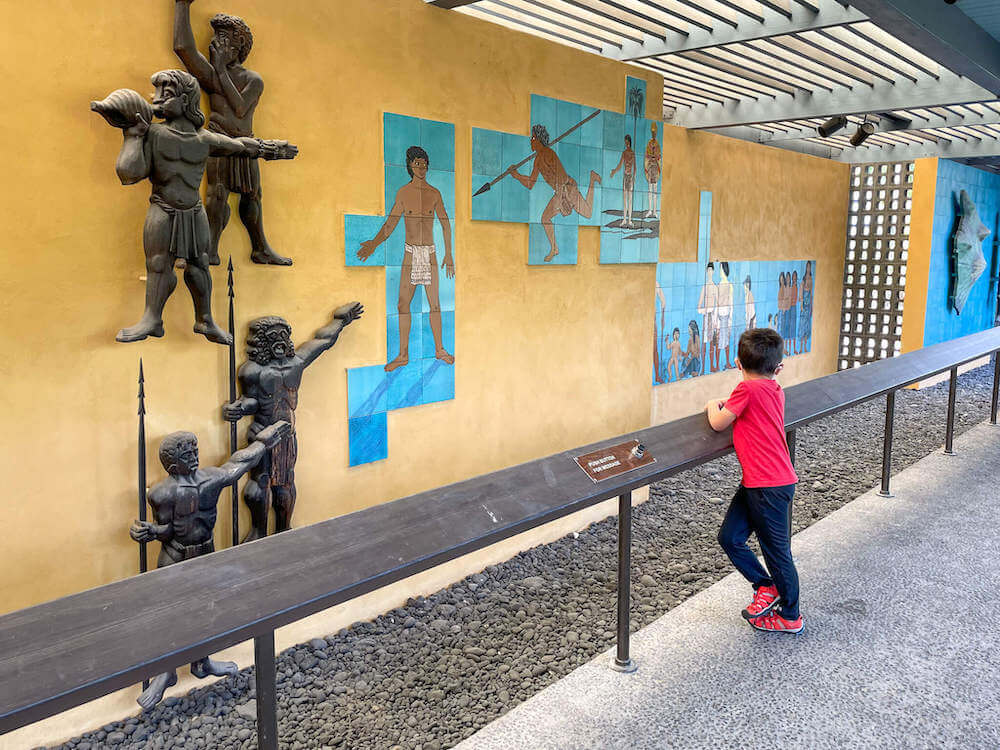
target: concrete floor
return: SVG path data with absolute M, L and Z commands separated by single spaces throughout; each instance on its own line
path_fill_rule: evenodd
M 578 669 L 457 746 L 460 750 L 728 748 L 776 747 L 790 750 L 830 748 L 1000 748 L 1000 449 L 1000 427 L 982 424 L 956 440 L 956 456 L 934 453 L 893 478 L 892 500 L 870 492 L 797 535 L 792 543 L 801 579 L 805 631 L 797 636 L 759 633 L 748 627 L 739 614 L 750 598 L 750 586 L 735 573 L 690 599 L 632 637 L 632 653 L 639 671 L 625 675 L 610 670 L 611 652 Z

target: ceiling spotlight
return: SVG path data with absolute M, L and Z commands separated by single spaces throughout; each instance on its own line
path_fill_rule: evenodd
M 850 139 L 851 145 L 856 147 L 861 145 L 865 140 L 876 132 L 876 127 L 875 123 L 870 121 L 866 118 L 858 127 L 856 131 Z
M 825 122 L 816 129 L 821 137 L 826 138 L 835 133 L 847 125 L 848 121 L 846 116 L 841 115 L 835 116 Z

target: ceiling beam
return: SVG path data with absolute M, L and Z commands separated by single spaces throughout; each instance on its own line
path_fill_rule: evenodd
M 446 9 L 452 9 L 473 4 L 480 0 L 424 0 L 425 3 L 438 7 Z
M 953 4 L 949 5 L 939 0 L 849 0 L 851 6 L 868 16 L 872 22 L 897 39 L 957 74 L 962 75 L 1000 96 L 1000 43 Z
M 764 39 L 782 35 L 804 32 L 866 20 L 866 15 L 854 9 L 846 8 L 835 0 L 817 0 L 818 11 L 798 4 L 792 4 L 790 15 L 776 12 L 766 6 L 762 7 L 763 23 L 749 16 L 742 17 L 734 27 L 726 26 L 710 31 L 692 27 L 686 35 L 668 31 L 666 38 L 647 36 L 642 43 L 626 41 L 621 48 L 609 44 L 602 48 L 602 55 L 622 61 L 636 61 L 646 58 L 712 48 L 735 43 Z M 454 2 L 454 0 L 441 0 L 441 2 Z
M 992 157 L 1000 156 L 1000 140 L 983 135 L 982 139 L 965 142 L 957 141 L 922 144 L 890 146 L 879 146 L 848 148 L 832 158 L 837 161 L 852 163 L 860 163 L 890 161 L 907 161 L 925 157 L 934 157 L 958 159 Z
M 884 113 L 879 113 L 878 132 L 911 131 L 924 131 L 936 128 L 983 125 L 1000 125 L 1000 113 L 990 111 L 985 115 L 964 115 L 948 112 L 946 116 L 932 116 L 928 118 L 916 118 L 912 120 L 899 119 Z M 729 128 L 712 129 L 709 132 L 756 142 L 777 145 L 774 141 L 799 139 L 817 137 L 816 127 L 807 127 L 788 132 L 769 132 L 745 126 L 736 126 Z
M 714 104 L 687 108 L 672 119 L 670 123 L 692 129 L 712 129 L 779 121 L 824 118 L 842 114 L 860 114 L 991 101 L 997 98 L 992 92 L 960 76 L 942 71 L 939 78 L 924 77 L 915 82 L 903 81 L 893 84 L 879 83 L 870 87 L 838 88 L 833 92 L 819 91 L 809 95 L 778 94 L 772 100 L 744 101 L 723 105 Z

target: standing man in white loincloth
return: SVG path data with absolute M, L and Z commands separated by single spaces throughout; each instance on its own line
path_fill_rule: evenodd
M 701 369 L 704 374 L 707 361 L 709 372 L 717 372 L 716 360 L 718 341 L 718 326 L 717 311 L 719 290 L 714 281 L 714 263 L 710 262 L 706 265 L 705 282 L 699 300 L 697 309 L 698 313 L 703 315 Z
M 725 369 L 729 369 L 733 366 L 730 359 L 730 347 L 732 335 L 732 319 L 734 295 L 733 285 L 729 280 L 729 263 L 724 261 L 720 264 L 721 268 L 721 279 L 718 285 L 718 345 L 716 349 L 716 370 L 722 369 L 721 364 L 721 351 L 725 350 L 726 360 Z
M 429 320 L 436 348 L 435 357 L 449 365 L 454 364 L 454 358 L 443 346 L 436 250 L 433 237 L 434 217 L 439 220 L 444 234 L 445 255 L 441 265 L 449 279 L 454 278 L 455 270 L 452 252 L 451 224 L 440 192 L 426 181 L 430 157 L 421 146 L 411 146 L 406 153 L 406 169 L 412 180 L 398 190 L 393 206 L 386 220 L 374 238 L 361 244 L 356 256 L 363 261 L 370 257 L 380 245 L 392 235 L 401 217 L 405 218 L 405 250 L 401 271 L 398 302 L 400 350 L 396 358 L 384 365 L 388 373 L 409 363 L 408 347 L 411 322 L 410 306 L 417 286 L 424 286 L 430 311 Z

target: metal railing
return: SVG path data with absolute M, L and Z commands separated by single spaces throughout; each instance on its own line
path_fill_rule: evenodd
M 255 645 L 258 744 L 261 750 L 276 750 L 278 733 L 274 629 L 615 496 L 618 500 L 618 539 L 617 646 L 612 666 L 626 672 L 636 668 L 629 654 L 632 491 L 732 452 L 731 432 L 714 433 L 702 414 L 698 414 L 304 527 L 12 613 L 0 616 L 0 733 L 8 732 L 251 638 Z M 802 383 L 786 389 L 786 432 L 794 461 L 796 429 L 811 422 L 882 395 L 886 397 L 881 493 L 889 496 L 895 394 L 898 389 L 942 372 L 951 371 L 945 431 L 945 453 L 952 453 L 958 366 L 1000 350 L 1000 329 L 992 329 L 914 352 Z M 630 440 L 639 439 L 657 462 L 596 484 L 574 462 L 575 456 Z M 995 360 L 990 422 L 997 424 L 1000 355 Z

